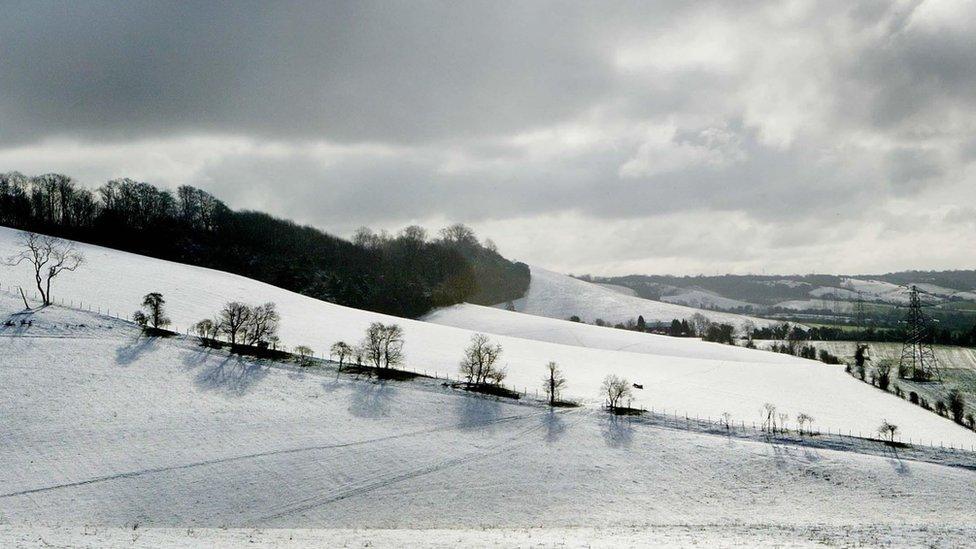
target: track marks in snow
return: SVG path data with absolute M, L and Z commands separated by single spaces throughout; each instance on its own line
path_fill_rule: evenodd
M 292 454 L 354 447 L 452 430 L 477 428 L 506 423 L 541 416 L 541 411 L 537 413 L 508 416 L 482 421 L 469 422 L 414 431 L 370 439 L 330 445 L 320 445 L 269 451 L 202 461 L 179 465 L 150 468 L 105 476 L 79 481 L 0 494 L 0 499 L 22 496 L 62 489 L 72 488 L 112 481 L 130 479 L 148 475 L 171 472 L 261 458 Z
M 398 472 L 392 472 L 379 478 L 357 483 L 326 496 L 303 498 L 284 508 L 254 519 L 250 522 L 256 524 L 265 524 L 270 521 L 305 512 L 343 500 L 365 494 L 378 489 L 387 487 L 397 483 L 421 477 L 499 455 L 506 452 L 515 450 L 520 446 L 530 442 L 529 435 L 544 428 L 544 424 L 539 423 L 517 431 L 512 435 L 499 442 L 480 447 L 464 455 L 440 461 L 420 467 Z M 515 421 L 537 418 L 549 413 L 548 411 L 507 418 Z M 568 410 L 554 413 L 561 415 L 576 415 L 576 424 L 584 418 L 582 410 Z M 497 424 L 499 421 L 488 422 Z

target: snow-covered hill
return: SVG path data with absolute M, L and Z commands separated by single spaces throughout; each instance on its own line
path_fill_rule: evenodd
M 734 309 L 746 307 L 754 307 L 755 305 L 747 302 L 724 297 L 714 292 L 700 289 L 690 288 L 688 289 L 681 289 L 673 294 L 661 296 L 661 301 L 698 308 L 711 309 Z
M 76 272 L 66 273 L 54 284 L 55 297 L 128 314 L 135 310 L 146 292 L 159 291 L 166 297 L 168 312 L 180 332 L 199 319 L 212 317 L 226 301 L 275 302 L 281 312 L 281 342 L 290 347 L 304 343 L 321 355 L 337 339 L 357 343 L 370 322 L 395 322 L 404 327 L 408 367 L 452 375 L 474 330 L 502 334 L 493 338 L 505 347 L 501 361 L 507 369 L 509 385 L 532 392 L 540 387 L 545 363 L 558 361 L 570 382 L 566 394 L 595 405 L 602 401 L 599 386 L 606 374 L 618 374 L 645 386 L 635 392 L 633 405 L 715 418 L 727 411 L 740 421 L 755 421 L 763 404 L 770 401 L 793 418 L 800 411 L 816 416 L 819 428 L 868 433 L 875 430 L 883 418 L 899 424 L 905 438 L 932 438 L 967 446 L 976 441 L 976 435 L 940 417 L 851 379 L 838 367 L 765 352 L 643 334 L 634 334 L 484 307 L 462 306 L 452 319 L 445 315 L 438 320 L 465 328 L 391 317 L 326 303 L 236 275 L 159 260 L 93 246 L 81 245 L 88 263 Z M 12 283 L 30 288 L 32 273 L 24 267 L 0 267 L 0 285 L 6 288 Z M 16 232 L 0 228 L 0 258 L 15 251 Z
M 697 313 L 703 314 L 714 322 L 727 323 L 740 327 L 750 323 L 760 328 L 774 323 L 769 320 L 728 313 L 705 310 L 676 304 L 650 300 L 622 293 L 598 284 L 591 283 L 541 268 L 532 265 L 530 286 L 525 296 L 513 302 L 516 311 L 558 319 L 566 319 L 577 315 L 583 322 L 592 323 L 599 319 L 611 324 L 622 323 L 643 316 L 646 322 L 670 323 L 674 319 L 686 319 Z M 497 308 L 504 308 L 508 304 L 498 304 Z
M 906 460 L 895 453 L 872 455 L 774 443 L 633 421 L 585 408 L 551 412 L 539 405 L 498 401 L 445 388 L 435 381 L 378 382 L 338 373 L 333 369 L 254 361 L 199 347 L 192 339 L 145 339 L 130 323 L 56 306 L 22 315 L 15 297 L 0 293 L 0 319 L 12 318 L 14 326 L 0 326 L 0 464 L 0 546 L 245 546 L 426 545 L 577 545 L 581 540 L 603 546 L 699 544 L 784 545 L 843 542 L 959 545 L 972 538 L 972 470 Z M 340 527 L 340 532 L 310 530 Z

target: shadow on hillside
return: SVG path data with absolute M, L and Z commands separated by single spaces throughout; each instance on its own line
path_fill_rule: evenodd
M 222 392 L 240 397 L 246 393 L 268 374 L 268 368 L 254 362 L 244 360 L 236 356 L 228 356 L 219 362 L 203 366 L 195 379 L 196 386 L 202 390 Z
M 633 440 L 633 426 L 628 418 L 607 413 L 601 422 L 601 430 L 605 443 L 612 448 L 629 448 Z
M 120 366 L 127 366 L 138 360 L 144 354 L 153 350 L 157 344 L 157 338 L 138 336 L 122 347 L 116 349 L 116 364 Z
M 390 406 L 395 395 L 395 389 L 385 382 L 361 383 L 354 384 L 351 397 L 352 401 L 349 410 L 354 416 L 365 418 L 375 418 L 388 417 L 390 412 Z
M 501 406 L 497 401 L 485 398 L 477 397 L 459 397 L 457 406 L 458 426 L 461 430 L 482 429 L 488 431 L 494 430 L 494 424 L 499 418 Z

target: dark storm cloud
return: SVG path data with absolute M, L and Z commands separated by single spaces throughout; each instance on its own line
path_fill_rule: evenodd
M 214 192 L 234 206 L 263 209 L 333 230 L 434 219 L 484 223 L 517 222 L 523 233 L 535 227 L 548 235 L 531 242 L 563 240 L 562 250 L 587 244 L 631 262 L 635 252 L 601 245 L 576 232 L 564 216 L 590 220 L 605 240 L 662 229 L 662 221 L 691 224 L 715 216 L 721 242 L 749 241 L 743 257 L 776 256 L 785 241 L 802 258 L 801 246 L 869 234 L 868 219 L 896 219 L 899 199 L 939 209 L 946 198 L 976 200 L 976 186 L 968 183 L 976 156 L 976 10 L 970 4 L 935 1 L 742 2 L 234 2 L 4 3 L 0 11 L 0 170 L 66 171 L 94 184 L 126 174 L 170 186 L 189 182 Z M 938 213 L 931 227 L 951 231 L 953 216 Z M 668 243 L 650 240 L 640 250 L 665 250 Z M 699 263 L 718 256 L 713 250 L 700 252 Z
M 22 140 L 54 133 L 128 137 L 161 132 L 235 132 L 342 140 L 409 141 L 509 131 L 530 124 L 543 124 L 564 118 L 596 102 L 609 91 L 614 79 L 603 43 L 623 8 L 604 10 L 599 20 L 571 5 L 536 3 L 424 3 L 316 2 L 300 3 L 232 2 L 179 3 L 173 2 L 51 3 L 33 2 L 5 5 L 0 25 L 4 54 L 0 59 L 0 103 L 5 119 L 0 135 L 4 140 Z

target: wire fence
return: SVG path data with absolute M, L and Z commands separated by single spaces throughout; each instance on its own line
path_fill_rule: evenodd
M 639 411 L 652 416 L 670 419 L 675 422 L 683 421 L 688 428 L 693 426 L 709 429 L 720 429 L 730 432 L 747 432 L 753 434 L 784 434 L 803 437 L 819 437 L 824 435 L 845 438 L 855 441 L 875 441 L 926 447 L 936 449 L 954 451 L 976 452 L 976 444 L 970 444 L 969 448 L 951 443 L 947 444 L 941 440 L 896 436 L 882 438 L 878 433 L 872 432 L 865 436 L 863 431 L 847 430 L 827 428 L 825 432 L 813 428 L 805 429 L 778 427 L 765 427 L 753 421 L 737 420 L 726 420 L 722 418 L 701 417 L 676 410 L 657 409 L 640 407 Z M 132 320 L 118 311 L 89 302 L 69 298 L 57 297 L 51 303 L 68 308 L 102 315 L 128 322 Z M 416 368 L 409 365 L 401 365 L 395 369 L 451 383 L 462 383 L 466 381 L 462 376 L 443 373 L 433 369 Z M 0 292 L 13 296 L 19 299 L 23 297 L 39 305 L 43 305 L 43 301 L 37 291 L 22 291 L 22 287 L 18 285 L 4 284 L 0 281 Z M 526 386 L 520 387 L 498 385 L 526 398 L 530 396 L 541 400 L 544 396 L 538 389 L 529 390 Z M 192 330 L 191 326 L 179 327 L 173 323 L 171 331 L 189 337 Z M 869 435 L 879 435 L 878 439 Z M 631 408 L 631 401 L 626 408 Z

